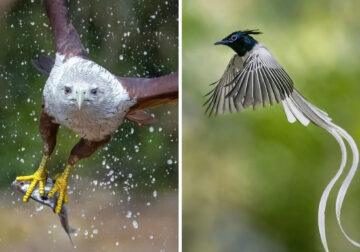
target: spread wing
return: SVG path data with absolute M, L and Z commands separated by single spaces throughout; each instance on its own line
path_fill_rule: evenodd
M 68 11 L 65 5 L 65 0 L 44 0 L 45 5 L 47 14 L 53 31 L 53 35 L 55 40 L 57 53 L 64 55 L 68 58 L 75 56 L 87 57 L 87 53 L 83 45 L 77 32 L 69 19 L 68 15 Z
M 117 78 L 125 89 L 126 89 L 131 99 L 135 100 L 136 102 L 130 109 L 129 113 L 142 109 L 146 109 L 160 105 L 169 103 L 173 103 L 178 101 L 178 72 L 154 78 L 131 78 L 121 77 L 117 76 Z
M 233 113 L 237 111 L 240 112 L 242 111 L 242 107 L 235 104 L 233 99 L 226 96 L 232 90 L 236 83 L 234 81 L 237 77 L 243 68 L 244 63 L 241 57 L 235 54 L 231 59 L 225 71 L 220 79 L 216 82 L 210 85 L 216 85 L 214 89 L 209 92 L 206 96 L 210 96 L 204 105 L 207 105 L 206 113 L 209 113 L 209 115 L 216 114 L 220 114 Z
M 293 83 L 291 79 L 275 58 L 268 50 L 267 48 L 259 44 L 251 53 L 241 67 L 236 64 L 235 67 L 231 67 L 232 61 L 230 61 L 229 65 L 223 76 L 218 83 L 217 87 L 212 91 L 212 95 L 208 101 L 211 115 L 215 108 L 215 114 L 222 114 L 230 112 L 236 112 L 232 109 L 225 109 L 228 107 L 223 104 L 233 104 L 237 111 L 241 112 L 245 108 L 252 106 L 254 110 L 260 106 L 266 106 L 281 102 L 283 100 L 291 94 L 293 90 Z M 233 73 L 232 70 L 237 68 L 238 72 Z M 222 109 L 218 107 L 222 105 Z

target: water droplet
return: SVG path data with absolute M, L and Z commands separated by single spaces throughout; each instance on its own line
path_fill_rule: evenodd
M 138 229 L 138 222 L 135 220 L 133 220 L 132 224 L 134 229 Z

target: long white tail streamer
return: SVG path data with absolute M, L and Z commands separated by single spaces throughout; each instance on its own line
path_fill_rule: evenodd
M 339 190 L 336 201 L 336 214 L 338 222 L 339 225 L 342 232 L 347 239 L 354 245 L 358 247 L 360 247 L 360 243 L 357 242 L 350 238 L 344 230 L 340 218 L 342 205 L 347 191 L 354 176 L 356 172 L 358 165 L 359 159 L 359 155 L 357 146 L 352 137 L 344 130 L 338 126 L 334 125 L 342 136 L 348 142 L 351 149 L 353 153 L 353 161 L 352 165 Z
M 350 169 L 339 190 L 336 201 L 336 215 L 339 226 L 343 234 L 349 242 L 360 248 L 360 244 L 349 237 L 342 226 L 340 217 L 342 205 L 347 191 L 358 167 L 359 157 L 358 149 L 352 137 L 343 129 L 337 125 L 331 122 L 331 120 L 324 111 L 321 110 L 306 100 L 301 94 L 294 90 L 294 92 L 282 102 L 288 121 L 292 123 L 296 121 L 296 119 L 305 126 L 308 126 L 308 121 L 303 119 L 306 118 L 316 125 L 328 131 L 335 139 L 338 143 L 340 147 L 342 155 L 341 163 L 338 171 L 326 187 L 321 197 L 318 213 L 318 223 L 321 240 L 325 250 L 327 252 L 329 251 L 326 238 L 325 221 L 325 213 L 327 201 L 330 193 L 333 187 L 344 171 L 347 159 L 347 153 L 345 144 L 343 138 L 349 145 L 353 155 L 353 161 Z
M 330 192 L 342 173 L 346 164 L 347 156 L 346 146 L 345 145 L 343 140 L 339 134 L 335 131 L 335 130 L 331 129 L 327 131 L 333 135 L 339 144 L 341 151 L 342 155 L 341 164 L 339 169 L 336 174 L 332 179 L 325 189 L 321 197 L 320 204 L 319 202 L 318 217 L 318 225 L 322 243 L 324 247 L 327 252 L 329 251 L 328 248 L 326 237 L 325 226 L 325 212 L 326 208 L 327 200 L 329 196 Z

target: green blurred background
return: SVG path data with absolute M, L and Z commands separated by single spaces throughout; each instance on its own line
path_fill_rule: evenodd
M 70 224 L 78 229 L 78 236 L 74 237 L 74 242 L 80 251 L 144 251 L 144 246 L 148 251 L 177 250 L 178 150 L 178 119 L 177 104 L 171 104 L 151 110 L 158 120 L 153 126 L 142 126 L 129 122 L 123 123 L 108 146 L 80 163 L 73 171 L 70 183 Z M 35 58 L 41 53 L 55 56 L 55 47 L 42 0 L 1 0 L 0 5 L 0 193 L 0 251 L 63 251 L 70 248 L 65 234 L 61 228 L 57 217 L 48 209 L 38 212 L 39 206 L 33 203 L 25 204 L 21 202 L 21 195 L 13 192 L 10 183 L 19 175 L 33 174 L 41 160 L 43 145 L 38 129 L 42 91 L 46 78 L 38 73 L 30 64 L 30 60 Z M 96 0 L 67 1 L 72 21 L 92 59 L 114 73 L 121 76 L 130 76 L 153 77 L 177 71 L 178 65 L 178 4 L 176 0 L 134 0 L 104 1 Z M 62 126 L 58 135 L 58 143 L 48 167 L 50 177 L 63 170 L 65 162 L 72 147 L 79 139 L 70 131 Z M 133 221 L 138 221 L 138 229 L 132 226 Z M 96 228 L 98 232 L 92 233 Z
M 207 85 L 219 79 L 234 52 L 227 47 L 212 44 L 234 31 L 245 29 L 260 29 L 264 34 L 255 37 L 268 47 L 293 79 L 297 89 L 315 105 L 328 112 L 333 121 L 345 129 L 360 143 L 360 87 L 359 83 L 360 77 L 360 1 L 348 0 L 341 1 L 335 0 L 250 0 L 196 1 L 184 0 L 183 5 L 183 229 L 184 251 L 323 251 L 317 227 L 317 214 L 320 197 L 327 184 L 335 174 L 340 164 L 340 151 L 337 142 L 325 131 L 312 125 L 305 127 L 298 123 L 288 124 L 281 105 L 260 109 L 255 112 L 248 110 L 243 113 L 209 118 L 205 117 L 202 105 L 206 99 L 202 96 L 212 89 Z M 360 241 L 360 177 L 357 173 L 346 197 L 342 213 L 344 229 L 356 240 Z M 326 224 L 330 251 L 359 251 L 346 241 L 337 225 L 335 215 L 335 196 L 339 187 L 338 183 L 328 201 Z

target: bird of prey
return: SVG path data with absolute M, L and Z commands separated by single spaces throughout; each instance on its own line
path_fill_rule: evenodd
M 38 183 L 40 195 L 44 196 L 44 186 L 46 182 L 46 164 L 53 151 L 56 144 L 56 138 L 60 123 L 69 128 L 81 137 L 80 141 L 72 149 L 62 174 L 57 175 L 55 183 L 47 197 L 51 197 L 58 193 L 58 199 L 55 212 L 59 213 L 63 204 L 68 202 L 67 186 L 71 169 L 78 161 L 93 154 L 98 148 L 105 145 L 110 141 L 111 137 L 125 118 L 142 124 L 151 122 L 153 118 L 144 109 L 164 104 L 178 101 L 178 74 L 174 73 L 155 78 L 128 78 L 116 76 L 101 66 L 90 60 L 87 52 L 82 44 L 78 34 L 68 17 L 68 13 L 64 0 L 44 0 L 47 14 L 49 19 L 56 45 L 56 57 L 54 61 L 45 57 L 40 57 L 34 63 L 41 72 L 49 75 L 43 91 L 42 113 L 40 119 L 40 134 L 44 143 L 44 149 L 43 156 L 38 169 L 33 175 L 16 177 L 16 181 L 32 181 L 23 199 L 24 202 L 28 201 L 31 194 Z
M 272 54 L 265 46 L 254 39 L 252 35 L 261 34 L 258 30 L 235 31 L 222 40 L 215 43 L 215 45 L 225 45 L 233 49 L 236 53 L 231 59 L 222 77 L 217 81 L 214 89 L 207 94 L 209 97 L 205 104 L 207 108 L 206 112 L 210 115 L 226 114 L 229 113 L 240 112 L 251 106 L 254 110 L 261 106 L 273 105 L 277 103 L 282 103 L 287 118 L 290 123 L 297 121 L 306 126 L 311 122 L 317 126 L 326 130 L 336 139 L 340 146 L 342 154 L 342 161 L 339 170 L 327 186 L 322 195 L 319 206 L 318 217 L 318 223 L 321 239 L 325 250 L 328 251 L 328 247 L 325 232 L 325 213 L 326 205 L 329 194 L 335 183 L 339 178 L 342 173 L 345 166 L 347 157 L 345 145 L 343 139 L 345 139 L 351 148 L 353 156 L 353 161 L 349 172 L 342 184 L 338 193 L 336 203 L 336 214 L 338 223 L 344 236 L 355 246 L 360 247 L 360 244 L 353 240 L 345 233 L 340 220 L 341 207 L 347 190 L 357 169 L 359 156 L 357 147 L 352 137 L 343 129 L 331 121 L 327 114 L 305 99 L 294 87 L 292 80 Z

